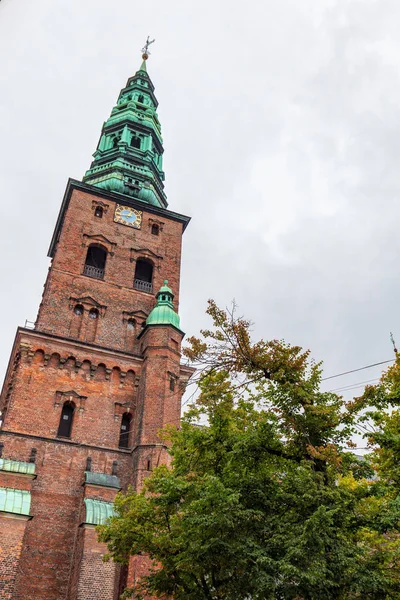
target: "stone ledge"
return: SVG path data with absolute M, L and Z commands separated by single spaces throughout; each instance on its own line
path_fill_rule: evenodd
M 1 471 L 18 475 L 23 475 L 28 476 L 33 478 L 36 477 L 35 472 L 35 464 L 31 463 L 0 458 L 0 473 Z
M 103 473 L 98 473 L 89 471 L 85 471 L 85 485 L 93 485 L 103 487 L 113 488 L 119 490 L 121 489 L 119 477 L 115 475 L 110 475 Z

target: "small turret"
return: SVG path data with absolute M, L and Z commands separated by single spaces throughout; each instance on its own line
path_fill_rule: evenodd
M 173 300 L 174 296 L 172 290 L 168 285 L 168 281 L 166 279 L 163 286 L 160 289 L 156 296 L 157 300 L 156 305 L 150 313 L 146 320 L 146 327 L 157 325 L 171 325 L 180 331 L 180 316 L 174 311 Z

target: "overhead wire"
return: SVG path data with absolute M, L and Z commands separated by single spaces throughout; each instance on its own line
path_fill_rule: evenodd
M 337 392 L 346 391 L 353 388 L 357 387 L 361 387 L 363 385 L 370 383 L 374 383 L 380 380 L 378 379 L 380 378 L 373 378 L 375 379 L 366 380 L 358 382 L 355 382 L 339 388 L 331 389 L 330 388 L 329 392 Z
M 391 360 L 387 360 L 372 364 L 368 365 L 355 369 L 344 372 L 334 375 L 326 377 L 321 379 L 321 381 L 324 381 L 342 376 L 356 372 L 385 364 L 396 361 L 394 360 L 396 359 L 389 359 Z
M 378 366 L 390 363 L 395 362 L 395 359 L 390 359 L 388 360 L 382 361 L 347 371 L 337 374 L 322 378 L 321 381 L 325 381 L 343 376 L 364 370 Z M 329 390 L 329 392 L 334 392 L 349 391 L 358 387 L 361 387 L 365 384 L 375 382 L 379 380 L 379 378 L 374 378 L 374 379 L 353 383 L 342 387 Z M 193 393 L 182 403 L 182 407 L 186 405 L 193 397 L 196 394 L 197 390 L 196 388 Z

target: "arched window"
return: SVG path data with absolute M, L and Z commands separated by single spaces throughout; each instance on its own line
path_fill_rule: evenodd
M 157 224 L 153 224 L 151 228 L 151 231 L 152 235 L 158 236 L 159 234 L 159 226 Z
M 144 291 L 148 293 L 152 293 L 153 264 L 149 260 L 142 258 L 137 260 L 136 264 L 134 280 L 134 288 L 141 291 Z
M 138 98 L 138 102 L 139 102 L 143 104 L 144 102 L 144 97 L 143 95 L 139 95 Z
M 89 312 L 89 318 L 92 319 L 97 319 L 99 315 L 99 313 L 97 309 L 96 308 L 92 308 Z
M 84 275 L 98 279 L 104 279 L 104 274 L 105 266 L 107 255 L 107 250 L 103 247 L 96 244 L 91 244 L 88 249 L 84 269 Z
M 74 338 L 78 338 L 79 336 L 83 318 L 84 308 L 82 304 L 76 304 L 73 310 L 73 314 L 70 325 L 70 336 Z
M 141 139 L 139 136 L 135 135 L 133 135 L 131 139 L 130 145 L 135 148 L 141 149 Z
M 124 413 L 122 416 L 120 432 L 119 441 L 119 448 L 129 448 L 130 444 L 130 440 L 131 422 L 132 419 L 130 413 Z
M 83 314 L 84 310 L 84 309 L 83 305 L 79 304 L 77 304 L 74 308 L 74 314 L 77 316 L 81 316 Z
M 73 418 L 74 410 L 75 406 L 74 403 L 68 401 L 64 403 L 62 410 L 57 436 L 62 437 L 67 437 L 67 438 L 71 437 L 71 433 Z
M 97 206 L 94 213 L 95 217 L 102 218 L 103 216 L 103 208 L 99 206 Z

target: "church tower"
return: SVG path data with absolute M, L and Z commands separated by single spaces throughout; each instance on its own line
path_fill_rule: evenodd
M 193 370 L 180 364 L 182 337 L 178 309 L 182 235 L 190 218 L 169 210 L 164 190 L 163 145 L 154 87 L 145 67 L 148 54 L 146 44 L 141 67 L 122 90 L 108 120 L 104 123 L 93 161 L 82 182 L 69 179 L 49 250 L 51 262 L 34 329 L 18 327 L 0 399 L 0 598 L 10 600 L 117 600 L 126 583 L 140 576 L 140 560 L 132 563 L 130 574 L 113 563 L 102 563 L 105 546 L 97 541 L 95 527 L 111 515 L 115 494 L 133 484 L 137 490 L 154 467 L 168 460 L 168 452 L 157 432 L 167 424 L 179 426 L 182 391 Z

